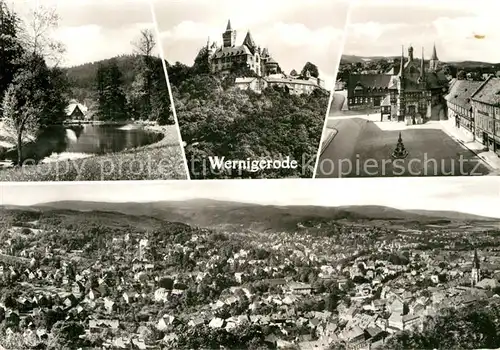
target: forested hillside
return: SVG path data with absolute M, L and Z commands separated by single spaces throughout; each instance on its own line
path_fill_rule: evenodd
M 86 63 L 82 65 L 64 68 L 71 86 L 71 91 L 74 98 L 80 101 L 95 98 L 97 93 L 96 77 L 98 69 L 100 65 L 108 65 L 113 61 L 115 62 L 122 73 L 122 77 L 125 91 L 130 90 L 135 77 L 135 68 L 138 62 L 138 57 L 134 55 L 124 55 L 95 62 Z
M 226 78 L 209 73 L 207 53 L 203 48 L 199 53 L 192 68 L 178 62 L 174 65 L 170 66 L 168 72 L 174 96 L 174 101 L 183 139 L 187 143 L 186 150 L 191 178 L 255 178 L 312 177 L 314 165 L 322 130 L 328 98 L 328 94 L 318 89 L 310 95 L 292 95 L 284 88 L 268 87 L 260 94 L 234 87 L 235 77 L 252 76 L 252 72 L 244 67 L 236 67 Z M 265 157 L 271 160 L 283 159 L 287 157 L 297 161 L 300 166 L 296 169 L 267 169 L 263 171 L 212 171 L 208 159 L 212 156 L 223 156 L 229 160 L 259 160 Z

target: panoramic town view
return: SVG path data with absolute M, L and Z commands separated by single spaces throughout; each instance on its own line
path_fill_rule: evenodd
M 500 52 L 494 48 L 499 22 L 483 8 L 477 9 L 464 2 L 426 2 L 370 1 L 362 0 L 353 5 L 333 98 L 322 143 L 320 160 L 316 173 L 317 177 L 427 176 L 465 176 L 500 175 L 500 130 L 497 126 L 500 114 L 498 107 Z M 409 11 L 413 14 L 411 19 L 401 21 Z
M 149 6 L 141 1 L 132 2 L 124 8 L 118 0 L 103 2 L 5 1 L 0 0 L 0 58 L 1 62 L 0 83 L 0 181 L 136 180 L 155 179 L 186 179 L 187 175 L 177 128 L 174 123 L 169 94 Z
M 278 189 L 272 181 L 205 182 L 141 183 L 132 188 L 120 183 L 61 184 L 58 196 L 46 185 L 4 187 L 1 212 L 0 269 L 0 346 L 6 349 L 260 349 L 455 349 L 499 348 L 500 344 L 499 313 L 500 254 L 498 250 L 500 227 L 498 177 L 482 177 L 476 182 L 459 178 L 412 179 L 414 186 L 403 179 L 365 180 L 347 188 L 345 183 L 331 183 L 337 198 L 326 202 L 322 183 L 284 181 Z
M 187 1 L 183 2 L 170 2 L 154 1 L 155 11 L 165 58 L 169 64 L 167 69 L 190 174 L 191 179 L 232 178 L 263 178 L 312 177 L 330 93 L 334 81 L 335 61 L 339 54 L 339 42 L 345 24 L 348 0 L 318 0 L 306 7 L 302 0 L 282 2 L 257 1 L 251 6 L 241 6 L 240 2 L 224 1 L 214 2 Z M 265 159 L 275 163 L 265 165 Z

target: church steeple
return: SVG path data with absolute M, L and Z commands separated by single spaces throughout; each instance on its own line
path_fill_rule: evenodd
M 435 43 L 434 42 L 433 48 L 433 52 L 431 58 L 431 60 L 435 60 L 438 61 L 438 59 L 436 49 Z
M 477 249 L 475 249 L 474 252 L 473 264 L 471 272 L 471 286 L 474 287 L 479 281 L 481 277 L 480 263 L 477 252 Z
M 433 50 L 432 55 L 429 62 L 429 69 L 432 70 L 437 70 L 438 66 L 439 60 L 437 56 L 436 47 L 434 43 L 433 48 Z
M 473 267 L 477 269 L 480 269 L 480 263 L 477 252 L 477 248 L 476 250 L 475 248 L 474 253 Z
M 231 25 L 230 19 L 229 19 L 227 24 L 226 31 L 231 31 L 232 30 Z

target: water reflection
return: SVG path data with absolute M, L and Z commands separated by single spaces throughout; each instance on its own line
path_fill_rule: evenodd
M 147 131 L 141 128 L 123 130 L 120 126 L 114 125 L 76 125 L 74 126 L 54 126 L 44 129 L 37 138 L 34 143 L 26 144 L 23 148 L 23 158 L 38 161 L 50 156 L 55 153 L 101 154 L 116 152 L 131 148 L 142 146 L 156 142 L 161 139 L 161 135 L 157 133 Z M 13 150 L 6 154 L 6 158 L 15 162 L 17 159 L 17 151 Z

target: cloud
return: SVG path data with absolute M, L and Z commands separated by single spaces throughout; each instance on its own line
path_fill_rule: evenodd
M 62 64 L 71 66 L 113 57 L 122 54 L 132 53 L 133 49 L 131 44 L 139 35 L 141 29 L 153 27 L 150 5 L 144 0 L 108 0 L 104 1 L 92 0 L 73 0 L 69 1 L 43 0 L 34 0 L 32 1 L 17 1 L 13 3 L 14 9 L 26 23 L 30 22 L 32 11 L 41 6 L 55 10 L 59 18 L 58 27 L 51 33 L 52 37 L 62 42 L 66 49 Z
M 432 45 L 436 43 L 439 58 L 443 61 L 475 60 L 495 62 L 499 60 L 500 54 L 500 47 L 496 44 L 500 37 L 500 23 L 491 7 L 487 6 L 494 3 L 488 0 L 476 0 L 476 6 L 470 6 L 470 2 L 462 1 L 404 1 L 404 7 L 401 1 L 385 0 L 358 0 L 353 7 L 350 24 L 348 25 L 347 36 L 344 53 L 370 56 L 381 55 L 398 55 L 401 45 L 411 44 L 416 47 L 424 47 L 426 52 L 430 52 Z M 484 40 L 475 39 L 474 34 L 486 35 Z
M 262 47 L 268 47 L 274 59 L 278 61 L 283 70 L 287 72 L 293 69 L 300 70 L 307 61 L 317 65 L 325 74 L 324 78 L 333 75 L 337 58 L 340 51 L 341 42 L 348 6 L 348 0 L 256 0 L 251 4 L 238 0 L 218 0 L 210 1 L 198 0 L 166 2 L 153 0 L 159 30 L 166 58 L 170 62 L 179 61 L 190 66 L 199 49 L 205 45 L 208 37 L 220 44 L 222 40 L 221 36 L 229 18 L 233 27 L 237 32 L 237 44 L 241 44 L 247 31 L 250 30 L 255 42 Z
M 217 32 L 220 32 L 220 28 L 216 29 L 204 23 L 197 22 L 191 21 L 183 21 L 175 26 L 170 30 L 165 31 L 160 33 L 160 38 L 168 40 L 174 40 L 178 41 L 187 40 L 206 39 L 211 36 L 214 37 Z
M 340 49 L 340 40 L 344 30 L 330 26 L 314 29 L 308 27 L 302 23 L 291 23 L 277 22 L 270 25 L 256 26 L 251 28 L 239 27 L 239 22 L 232 21 L 234 27 L 237 31 L 237 43 L 240 45 L 249 28 L 256 43 L 262 47 L 268 47 L 272 55 L 280 64 L 283 69 L 288 72 L 293 69 L 300 70 L 306 62 L 310 61 L 318 66 L 325 73 L 333 76 L 334 64 Z M 200 47 L 205 45 L 208 37 L 213 41 L 221 42 L 221 35 L 225 28 L 226 22 L 218 26 L 213 26 L 206 23 L 187 20 L 179 23 L 170 29 L 159 33 L 165 48 L 166 57 L 167 61 L 179 61 L 190 65 Z
M 108 58 L 123 54 L 129 54 L 133 52 L 133 42 L 138 38 L 140 30 L 151 27 L 151 23 L 136 23 L 125 29 L 121 30 L 102 28 L 104 27 L 94 24 L 71 27 L 60 27 L 54 34 L 54 38 L 64 43 L 66 50 L 62 64 L 66 66 L 73 66 Z M 121 40 L 115 40 L 118 36 Z

